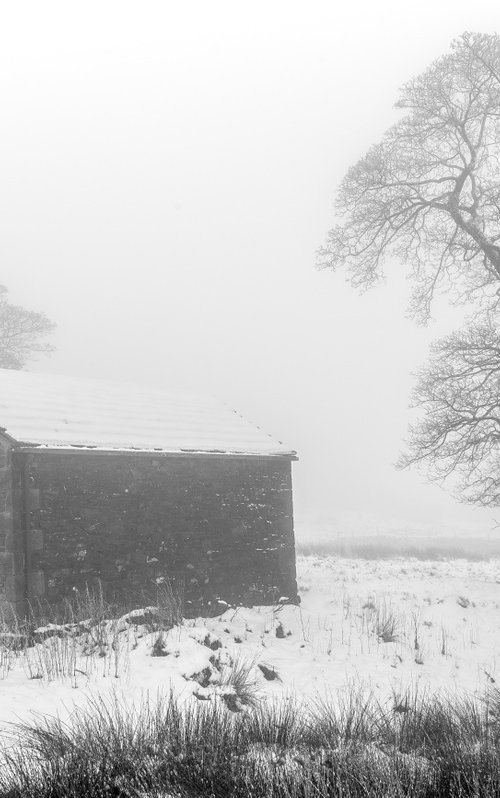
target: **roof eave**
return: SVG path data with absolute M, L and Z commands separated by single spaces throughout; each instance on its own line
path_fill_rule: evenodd
M 76 454 L 89 453 L 103 455 L 136 455 L 160 457 L 181 457 L 212 458 L 265 459 L 295 461 L 299 459 L 296 451 L 272 452 L 254 452 L 211 450 L 189 450 L 185 449 L 175 450 L 129 448 L 115 448 L 73 444 L 66 446 L 62 446 L 47 444 L 38 444 L 27 442 L 17 441 L 9 436 L 6 436 L 16 452 L 30 453 L 45 452 L 71 453 Z

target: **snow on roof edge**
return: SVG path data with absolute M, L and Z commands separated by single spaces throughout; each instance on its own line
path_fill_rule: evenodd
M 66 445 L 45 443 L 43 444 L 18 441 L 10 436 L 0 429 L 0 435 L 3 435 L 13 443 L 16 451 L 39 451 L 43 450 L 50 451 L 73 452 L 92 452 L 106 454 L 141 454 L 179 456 L 197 455 L 219 457 L 232 457 L 230 456 L 253 458 L 288 459 L 298 461 L 297 451 L 288 449 L 264 452 L 239 450 L 209 449 L 168 449 L 152 448 L 100 446 L 73 444 Z
M 0 369 L 0 431 L 15 447 L 34 450 L 51 449 L 63 451 L 140 452 L 163 454 L 196 454 L 297 459 L 296 451 L 245 418 L 239 411 L 212 396 L 203 397 L 192 393 L 171 391 L 141 384 Z

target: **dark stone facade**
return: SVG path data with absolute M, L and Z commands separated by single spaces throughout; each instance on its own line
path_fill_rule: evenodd
M 3 479 L 0 468 L 0 511 L 4 512 L 3 530 L 14 532 L 14 542 L 7 567 L 16 571 L 7 600 L 19 602 L 39 597 L 55 603 L 79 590 L 101 581 L 106 592 L 114 597 L 147 592 L 166 578 L 183 586 L 186 614 L 221 610 L 220 600 L 236 605 L 271 604 L 284 596 L 296 600 L 295 561 L 290 460 L 284 458 L 213 455 L 163 455 L 36 450 L 12 452 L 12 473 Z M 8 480 L 13 484 L 14 510 L 8 496 Z M 13 561 L 23 560 L 22 574 Z
M 0 436 L 0 607 L 4 612 L 10 601 L 15 601 L 16 593 L 14 581 L 15 571 L 14 566 L 15 562 L 13 545 L 14 541 L 13 532 L 14 527 L 13 506 L 12 459 L 10 444 Z

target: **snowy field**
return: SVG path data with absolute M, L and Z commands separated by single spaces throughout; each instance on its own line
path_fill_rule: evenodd
M 335 697 L 354 686 L 364 686 L 383 702 L 403 700 L 407 690 L 455 692 L 480 695 L 500 678 L 500 560 L 477 562 L 454 560 L 433 562 L 407 558 L 377 561 L 313 556 L 298 557 L 298 579 L 302 605 L 229 609 L 218 618 L 189 620 L 169 630 L 161 630 L 161 618 L 155 620 L 154 629 L 144 614 L 130 614 L 117 621 L 84 626 L 76 630 L 46 629 L 44 635 L 52 635 L 36 645 L 16 651 L 8 644 L 0 647 L 0 725 L 32 718 L 32 713 L 67 716 L 75 705 L 83 705 L 91 696 L 113 693 L 130 702 L 172 690 L 181 697 L 225 703 L 232 710 L 241 709 L 236 683 L 245 681 L 258 697 Z

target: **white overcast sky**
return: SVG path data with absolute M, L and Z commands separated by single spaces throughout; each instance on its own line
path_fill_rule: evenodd
M 500 24 L 498 0 L 438 0 L 404 3 L 390 0 L 225 2 L 215 0 L 60 2 L 3 2 L 0 13 L 0 237 L 1 259 L 0 282 L 9 288 L 11 300 L 46 313 L 57 323 L 56 354 L 31 366 L 35 370 L 146 383 L 216 395 L 298 450 L 301 460 L 294 467 L 296 517 L 299 536 L 311 534 L 320 522 L 333 530 L 468 528 L 478 531 L 491 528 L 491 514 L 462 506 L 421 475 L 393 470 L 409 418 L 410 373 L 424 362 L 429 341 L 458 323 L 445 306 L 428 329 L 417 328 L 404 317 L 408 285 L 397 268 L 383 287 L 361 297 L 345 283 L 344 275 L 315 270 L 315 254 L 332 223 L 335 189 L 345 172 L 396 118 L 393 108 L 400 86 L 448 49 L 451 40 L 466 30 L 494 33 Z

